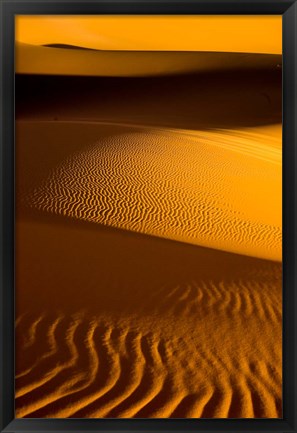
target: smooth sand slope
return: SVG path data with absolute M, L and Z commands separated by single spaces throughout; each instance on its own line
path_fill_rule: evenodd
M 24 121 L 17 123 L 18 208 L 17 213 L 17 300 L 16 415 L 22 417 L 281 417 L 281 263 L 220 251 L 229 247 L 241 253 L 280 259 L 281 230 L 277 204 L 279 199 L 280 153 L 277 127 L 226 131 L 190 131 L 87 123 Z M 217 250 L 190 244 L 200 242 L 206 246 L 216 245 Z M 169 236 L 184 242 L 170 241 Z
M 265 54 L 234 53 L 218 52 L 173 52 L 151 51 L 104 51 L 70 47 L 40 46 L 21 43 L 16 43 L 16 72 L 23 74 L 44 74 L 86 76 L 113 76 L 132 77 L 154 75 L 175 74 L 206 71 L 238 69 L 275 68 L 281 64 L 281 56 L 276 54 L 269 55 Z

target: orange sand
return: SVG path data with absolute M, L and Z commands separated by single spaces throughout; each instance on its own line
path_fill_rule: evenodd
M 157 75 L 198 72 L 211 72 L 219 68 L 223 71 L 237 68 L 250 70 L 262 68 L 275 68 L 281 64 L 281 57 L 277 55 L 267 55 L 243 53 L 238 53 L 188 52 L 135 51 L 112 51 L 86 50 L 71 48 L 60 48 L 39 46 L 21 43 L 16 43 L 16 72 L 26 74 L 46 74 L 92 76 L 124 76 L 122 77 Z
M 281 181 L 281 150 L 278 139 L 254 130 L 230 130 L 194 131 L 153 128 L 138 126 L 97 124 L 90 122 L 20 122 L 17 133 L 28 140 L 42 131 L 50 131 L 50 140 L 58 141 L 61 136 L 65 141 L 72 140 L 72 149 L 74 150 L 73 136 L 89 136 L 93 133 L 94 141 L 73 152 L 70 156 L 55 167 L 44 181 L 29 194 L 25 193 L 20 199 L 24 204 L 47 212 L 106 225 L 242 254 L 281 261 L 282 246 Z M 51 143 L 42 144 L 51 147 Z
M 270 180 L 264 195 L 260 187 L 253 199 L 256 206 L 250 206 L 252 184 L 246 180 L 265 178 L 271 169 L 277 176 L 280 164 L 276 127 L 228 132 L 177 131 L 82 123 L 26 121 L 17 124 L 20 194 L 17 229 L 17 309 L 16 414 L 20 417 L 281 417 L 281 263 L 219 251 L 237 243 L 237 252 L 259 256 L 279 257 L 280 237 L 273 236 L 273 230 L 280 230 L 277 197 L 272 201 L 270 188 L 277 190 L 280 179 Z M 207 154 L 226 162 L 226 169 L 218 163 L 212 174 L 222 178 L 205 185 L 201 179 L 208 179 Z M 195 207 L 198 223 L 189 231 L 195 190 L 199 193 L 200 207 Z M 187 243 L 217 244 L 218 249 L 211 249 Z M 37 154 L 46 152 L 47 158 L 32 158 L 34 146 Z M 241 146 L 235 149 L 233 139 L 242 137 Z M 152 140 L 158 159 L 149 151 Z M 184 169 L 184 180 L 179 173 L 178 162 Z M 229 173 L 237 178 L 232 182 L 224 177 Z M 182 158 L 178 157 L 180 147 L 187 150 Z M 242 238 L 236 239 L 237 220 Z M 117 158 L 117 140 L 123 145 Z M 159 172 L 158 161 L 162 163 L 163 177 Z M 152 233 L 165 239 L 149 236 L 140 233 Z M 66 146 L 59 145 L 59 137 L 63 137 Z M 269 145 L 269 133 L 276 137 Z M 145 176 L 154 173 L 155 181 Z M 184 242 L 170 241 L 175 236 Z M 254 229 L 256 236 L 248 236 Z
M 23 417 L 254 418 L 278 418 L 282 416 L 282 331 L 281 60 L 281 17 L 173 17 L 18 17 L 16 21 L 16 61 L 18 75 L 16 85 L 16 417 Z M 45 47 L 41 44 L 69 44 L 97 50 Z
M 281 417 L 281 264 L 189 245 L 85 223 L 79 223 L 51 217 L 48 222 L 24 221 L 17 225 L 18 248 L 17 253 L 17 285 L 22 288 L 18 295 L 17 356 L 16 405 L 17 417 Z

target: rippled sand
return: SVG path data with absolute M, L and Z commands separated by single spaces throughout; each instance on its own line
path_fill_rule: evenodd
M 281 218 L 281 153 L 278 127 L 270 127 L 199 131 L 122 124 L 25 121 L 17 123 L 18 173 L 16 276 L 17 295 L 16 417 L 201 417 L 205 418 L 282 417 L 282 390 L 281 323 L 282 319 Z
M 24 206 L 64 216 L 195 244 L 274 260 L 281 260 L 282 242 L 281 150 L 278 139 L 257 130 L 224 130 L 194 131 L 123 125 L 111 125 L 82 122 L 26 122 L 19 125 L 18 134 L 31 140 L 33 135 L 42 130 L 51 130 L 51 136 L 71 141 L 76 132 L 81 135 L 96 134 L 96 140 L 91 140 L 81 149 L 74 151 L 54 168 L 45 180 L 29 193 L 25 192 L 21 199 Z
M 281 417 L 281 264 L 184 244 L 108 228 L 52 220 L 47 223 L 23 222 L 18 224 L 17 233 L 21 246 L 18 250 L 20 258 L 17 275 L 27 293 L 20 293 L 18 301 L 22 308 L 17 324 L 16 405 L 18 417 L 265 417 Z

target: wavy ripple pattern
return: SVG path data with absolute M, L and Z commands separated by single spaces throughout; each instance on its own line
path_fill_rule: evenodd
M 282 416 L 282 324 L 281 263 L 224 253 L 219 249 L 276 260 L 281 260 L 281 149 L 269 137 L 246 131 L 182 131 L 122 125 L 109 126 L 97 124 L 96 139 L 66 155 L 53 166 L 47 178 L 34 183 L 34 170 L 29 190 L 18 189 L 23 207 L 38 210 L 38 219 L 18 221 L 19 256 L 17 278 L 19 308 L 16 323 L 16 417 L 135 418 L 278 418 Z M 140 236 L 90 224 L 63 224 L 53 217 L 49 225 L 41 217 L 49 213 L 160 237 Z M 65 133 L 65 140 L 71 140 L 72 122 L 57 122 Z M 54 142 L 57 125 L 45 121 L 40 129 L 49 127 Z M 89 125 L 82 121 L 80 133 L 83 141 Z M 36 125 L 27 121 L 27 138 Z M 175 239 L 184 243 L 170 242 L 159 238 Z
M 183 131 L 125 126 L 114 126 L 112 136 L 103 135 L 105 125 L 98 125 L 98 140 L 82 150 L 75 152 L 54 168 L 46 180 L 21 197 L 21 201 L 25 206 L 61 215 L 143 233 L 238 253 L 281 261 L 281 149 L 276 146 L 271 137 L 244 131 Z M 71 123 L 65 122 L 65 133 L 71 129 Z M 82 122 L 82 134 L 88 124 Z
M 82 313 L 74 316 L 52 315 L 45 314 L 42 319 L 46 325 L 42 331 L 42 321 L 30 314 L 21 327 L 17 327 L 17 336 L 20 343 L 21 337 L 32 338 L 39 352 L 38 360 L 25 367 L 26 360 L 32 359 L 32 353 L 24 344 L 22 348 L 22 361 L 17 361 L 16 370 L 16 417 L 52 417 L 56 418 L 71 417 L 87 418 L 108 417 L 124 418 L 129 417 L 145 418 L 150 417 L 189 417 L 202 418 L 281 417 L 281 374 L 280 363 L 273 362 L 273 345 L 264 347 L 254 341 L 254 350 L 249 358 L 239 357 L 226 339 L 225 348 L 218 349 L 216 338 L 209 338 L 207 346 L 201 342 L 194 332 L 190 338 L 186 336 L 169 336 L 164 332 L 137 327 L 137 321 L 131 323 L 105 318 L 88 318 Z M 274 323 L 279 322 L 279 309 L 266 307 L 265 316 L 273 315 Z M 212 311 L 217 311 L 215 306 L 205 297 L 199 300 Z M 193 295 L 189 303 L 192 308 L 200 298 Z M 32 337 L 32 329 L 37 322 L 36 335 Z M 214 296 L 219 297 L 209 284 L 208 288 Z M 47 336 L 46 343 L 42 342 L 44 330 Z M 243 296 L 241 308 L 245 308 L 246 301 Z M 236 332 L 232 343 L 238 343 Z M 236 302 L 231 296 L 228 304 Z M 179 297 L 175 303 L 183 303 Z

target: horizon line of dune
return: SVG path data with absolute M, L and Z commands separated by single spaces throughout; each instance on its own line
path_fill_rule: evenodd
M 97 50 L 84 47 L 65 46 L 59 47 L 55 46 L 33 45 L 16 42 L 16 73 L 23 74 L 41 74 L 93 76 L 133 77 L 167 75 L 173 75 L 182 73 L 207 72 L 218 70 L 224 71 L 234 69 L 256 70 L 261 69 L 276 69 L 282 66 L 282 56 L 277 54 L 232 53 L 228 52 L 184 51 L 127 51 Z

